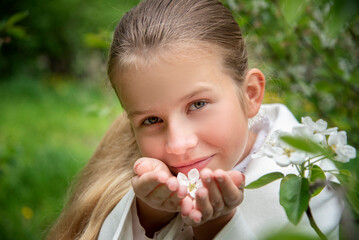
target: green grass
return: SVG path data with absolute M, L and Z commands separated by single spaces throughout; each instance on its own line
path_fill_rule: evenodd
M 68 187 L 75 175 L 91 156 L 105 131 L 120 111 L 120 106 L 112 90 L 103 84 L 76 83 L 72 81 L 37 81 L 24 77 L 15 80 L 0 83 L 0 205 L 0 233 L 1 239 L 42 239 L 44 233 L 50 224 L 58 215 L 61 210 Z

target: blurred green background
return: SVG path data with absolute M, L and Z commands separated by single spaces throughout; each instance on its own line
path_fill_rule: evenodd
M 108 126 L 121 111 L 120 105 L 109 85 L 106 76 L 106 57 L 113 29 L 123 14 L 138 2 L 137 0 L 55 0 L 51 1 L 37 0 L 2 0 L 0 4 L 0 216 L 0 239 L 42 239 L 48 228 L 61 211 L 69 184 L 91 156 Z M 263 70 L 268 78 L 266 102 L 283 102 L 290 108 L 299 120 L 301 116 L 310 116 L 315 119 L 322 118 L 329 122 L 329 126 L 337 126 L 348 133 L 348 143 L 358 149 L 359 142 L 359 4 L 353 0 L 312 1 L 306 0 L 297 1 L 283 0 L 272 1 L 258 0 L 224 0 L 225 4 L 232 10 L 242 29 L 250 52 L 251 64 Z M 358 190 L 357 177 L 359 173 L 358 157 L 349 163 L 340 166 L 352 171 L 353 177 L 346 187 L 348 191 L 347 212 L 343 218 L 341 239 L 349 239 L 346 230 L 358 229 Z

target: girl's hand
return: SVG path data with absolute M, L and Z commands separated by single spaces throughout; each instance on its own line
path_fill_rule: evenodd
M 180 204 L 182 199 L 186 198 L 187 191 L 186 187 L 179 185 L 177 179 L 172 174 L 166 165 L 161 160 L 150 158 L 139 158 L 134 165 L 134 171 L 136 175 L 132 180 L 132 184 L 136 197 L 138 198 L 152 208 L 168 212 L 177 212 L 181 210 Z M 190 210 L 188 206 L 184 211 L 188 213 Z M 184 202 L 189 202 L 187 198 Z
M 188 224 L 188 225 L 197 226 L 212 220 L 219 219 L 226 219 L 230 220 L 233 215 L 236 208 L 243 200 L 244 175 L 237 171 L 225 171 L 218 169 L 214 171 L 207 169 L 203 169 L 200 174 L 204 187 L 197 190 L 196 194 L 196 198 L 193 204 L 192 210 L 188 212 L 182 211 L 182 215 L 184 222 Z
M 132 184 L 136 197 L 137 211 L 140 223 L 145 230 L 148 237 L 153 237 L 155 233 L 161 229 L 171 221 L 177 214 L 180 211 L 184 212 L 188 214 L 192 208 L 192 200 L 187 196 L 187 190 L 185 186 L 180 186 L 178 183 L 177 178 L 173 176 L 167 166 L 162 161 L 151 158 L 139 158 L 134 165 L 134 171 L 136 175 L 132 180 Z M 181 209 L 181 205 L 185 205 Z

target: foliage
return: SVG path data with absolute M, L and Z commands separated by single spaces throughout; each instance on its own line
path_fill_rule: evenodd
M 4 21 L 0 22 L 0 49 L 3 44 L 9 44 L 12 40 L 12 38 L 19 39 L 24 39 L 26 36 L 26 32 L 23 27 L 19 26 L 18 23 L 25 18 L 28 14 L 28 12 L 21 12 L 13 15 L 8 19 Z
M 0 93 L 1 97 L 0 106 L 1 115 L 0 120 L 0 200 L 0 233 L 1 239 L 42 239 L 43 234 L 61 211 L 69 184 L 79 170 L 87 162 L 108 126 L 113 120 L 120 110 L 118 103 L 111 89 L 107 89 L 102 87 L 79 84 L 69 81 L 60 82 L 47 80 L 43 82 L 26 77 L 22 77 L 16 80 L 0 83 Z
M 302 216 L 305 212 L 309 220 L 312 227 L 321 239 L 327 239 L 317 225 L 314 219 L 309 202 L 312 198 L 318 195 L 326 186 L 335 193 L 337 198 L 342 199 L 345 195 L 350 201 L 352 197 L 350 192 L 343 190 L 348 183 L 347 177 L 351 178 L 350 172 L 345 170 L 329 167 L 329 169 L 321 169 L 322 161 L 343 162 L 347 162 L 356 157 L 356 149 L 347 144 L 347 136 L 345 131 L 338 131 L 337 127 L 331 128 L 327 128 L 327 122 L 321 119 L 315 122 L 310 117 L 303 117 L 300 125 L 293 127 L 291 134 L 278 129 L 268 137 L 260 150 L 251 156 L 254 158 L 265 156 L 276 162 L 279 166 L 284 167 L 291 165 L 297 169 L 297 175 L 293 174 L 289 174 L 285 175 L 279 172 L 274 172 L 264 175 L 255 181 L 246 186 L 247 189 L 259 188 L 281 178 L 279 193 L 279 203 L 283 207 L 290 222 L 296 225 L 301 221 Z M 325 173 L 336 177 L 340 183 L 326 177 Z M 354 211 L 359 207 L 358 203 L 351 201 Z
M 12 34 L 23 35 L 26 31 L 26 37 L 16 38 L 12 37 L 11 41 L 7 37 L 7 43 L 0 48 L 0 70 L 4 76 L 9 76 L 20 71 L 31 75 L 45 72 L 49 72 L 64 75 L 71 75 L 82 76 L 87 73 L 89 67 L 87 66 L 93 55 L 93 49 L 87 48 L 88 34 L 100 34 L 103 32 L 111 33 L 117 22 L 126 10 L 139 1 L 132 0 L 123 0 L 119 1 L 111 0 L 107 1 L 95 0 L 74 0 L 52 1 L 37 0 L 25 1 L 12 1 L 6 0 L 0 2 L 0 21 L 7 22 L 11 22 L 18 14 L 27 13 L 27 18 L 11 28 Z M 100 51 L 102 60 L 105 63 L 105 50 Z M 111 40 L 110 34 L 104 40 L 108 46 Z
M 310 1 L 306 0 L 298 1 L 281 0 L 277 1 L 256 0 L 250 1 L 241 1 L 227 0 L 226 2 L 233 11 L 244 33 L 249 48 L 253 66 L 259 67 L 265 71 L 268 80 L 267 89 L 268 93 L 266 97 L 266 102 L 280 101 L 286 104 L 298 117 L 310 114 L 312 117 L 326 119 L 330 125 L 335 125 L 350 133 L 351 137 L 349 140 L 354 147 L 358 149 L 359 145 L 359 124 L 357 120 L 359 116 L 359 58 L 359 5 L 358 1 L 349 0 L 343 1 Z

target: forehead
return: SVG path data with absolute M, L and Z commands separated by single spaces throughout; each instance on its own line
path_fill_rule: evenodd
M 183 49 L 177 49 L 158 52 L 149 52 L 142 58 L 138 57 L 132 64 L 129 64 L 123 68 L 121 78 L 119 81 L 121 85 L 127 81 L 135 75 L 145 74 L 150 72 L 156 74 L 155 70 L 162 73 L 160 75 L 166 74 L 166 72 L 175 71 L 179 69 L 186 69 L 186 72 L 192 72 L 201 67 L 201 65 L 210 65 L 214 66 L 219 69 L 222 68 L 222 59 L 221 55 L 214 51 L 198 48 L 190 47 Z M 180 74 L 181 72 L 176 73 Z
M 228 78 L 231 82 L 235 82 L 223 71 L 221 55 L 212 50 L 208 51 L 198 48 L 185 49 L 158 53 L 152 56 L 146 56 L 149 60 L 145 62 L 147 64 L 131 64 L 124 68 L 118 81 L 115 86 L 123 107 L 128 113 L 144 109 L 164 109 L 175 105 L 186 96 L 191 96 L 194 92 L 205 89 L 223 88 L 223 79 Z
M 151 66 L 156 65 L 163 63 L 167 63 L 176 62 L 181 63 L 196 62 L 202 59 L 210 57 L 215 58 L 219 61 L 222 60 L 222 53 L 221 48 L 213 44 L 201 42 L 175 42 L 173 43 L 165 44 L 161 45 L 138 48 L 134 49 L 126 54 L 121 60 L 120 64 L 121 72 L 125 73 L 129 71 L 139 71 L 150 68 Z

